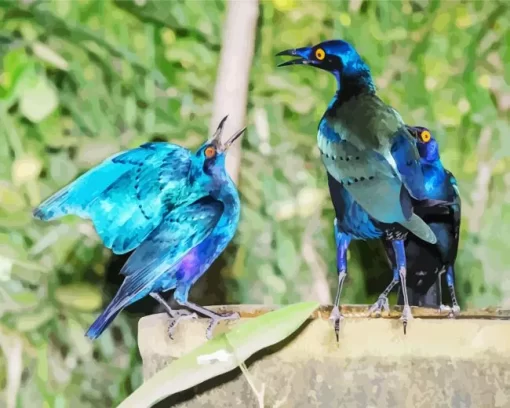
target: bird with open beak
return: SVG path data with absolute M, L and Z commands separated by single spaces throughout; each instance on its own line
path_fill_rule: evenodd
M 279 52 L 278 56 L 292 56 L 297 58 L 278 65 L 283 66 L 305 65 L 326 71 L 334 75 L 337 85 L 336 92 L 318 126 L 317 141 L 322 161 L 327 173 L 329 188 L 335 211 L 334 227 L 337 250 L 338 285 L 334 308 L 331 315 L 337 337 L 342 317 L 340 310 L 340 299 L 343 283 L 347 275 L 347 250 L 352 239 L 378 239 L 382 237 L 390 241 L 394 250 L 396 267 L 402 284 L 404 300 L 402 319 L 405 333 L 408 321 L 412 318 L 406 292 L 406 261 L 404 242 L 409 232 L 425 242 L 435 244 L 437 239 L 430 227 L 414 212 L 416 200 L 425 200 L 427 196 L 416 140 L 409 132 L 397 111 L 383 102 L 376 94 L 376 88 L 369 68 L 353 46 L 346 41 L 333 40 L 323 42 L 310 47 L 295 48 Z M 383 306 L 379 301 L 374 307 L 380 311 Z
M 240 211 L 240 202 L 236 187 L 225 169 L 225 157 L 229 148 L 243 133 L 243 128 L 223 143 L 221 138 L 226 116 L 220 123 L 214 135 L 194 153 L 178 145 L 167 143 L 147 143 L 135 149 L 125 151 L 110 157 L 50 197 L 34 210 L 34 217 L 47 221 L 71 214 L 91 220 L 104 245 L 119 255 L 135 249 L 121 270 L 125 278 L 115 297 L 88 330 L 86 334 L 91 339 L 97 338 L 123 309 L 148 294 L 162 304 L 171 318 L 169 333 L 171 335 L 180 319 L 196 317 L 196 311 L 212 320 L 206 334 L 210 339 L 215 325 L 221 320 L 238 318 L 238 314 L 220 315 L 188 301 L 189 290 L 223 251 L 236 232 Z M 187 309 L 173 310 L 160 295 L 175 288 L 174 299 Z

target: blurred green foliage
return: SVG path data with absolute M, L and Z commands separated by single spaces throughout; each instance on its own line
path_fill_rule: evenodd
M 0 344 L 5 355 L 0 360 L 0 385 L 4 397 L 17 395 L 17 407 L 109 407 L 120 401 L 142 382 L 134 328 L 124 314 L 93 344 L 82 335 L 102 307 L 105 266 L 110 253 L 103 249 L 90 223 L 72 216 L 49 225 L 33 221 L 30 210 L 46 197 L 111 154 L 151 140 L 167 140 L 192 148 L 199 145 L 207 135 L 225 8 L 224 1 L 55 1 L 0 1 Z M 221 275 L 228 285 L 228 301 L 244 303 L 287 303 L 318 298 L 313 281 L 326 278 L 333 292 L 336 281 L 332 207 L 328 200 L 326 180 L 316 147 L 316 126 L 334 91 L 334 79 L 328 74 L 305 68 L 277 70 L 275 52 L 291 47 L 306 45 L 337 37 L 353 42 L 372 68 L 382 98 L 398 109 L 408 123 L 429 126 L 439 140 L 444 164 L 457 176 L 463 200 L 463 219 L 460 252 L 457 265 L 458 294 L 463 307 L 510 304 L 510 244 L 504 235 L 510 231 L 510 64 L 510 21 L 507 2 L 413 1 L 308 1 L 276 0 L 261 2 L 255 58 L 251 74 L 248 133 L 244 140 L 240 187 L 243 204 L 241 225 Z M 342 301 L 366 303 L 373 300 L 391 277 L 377 243 L 355 243 L 349 254 L 350 277 Z

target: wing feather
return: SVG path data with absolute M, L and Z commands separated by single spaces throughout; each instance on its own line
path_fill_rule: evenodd
M 141 292 L 149 292 L 160 277 L 164 274 L 168 274 L 171 279 L 172 269 L 187 253 L 198 245 L 209 236 L 216 226 L 224 211 L 224 204 L 208 196 L 187 206 L 179 207 L 167 214 L 162 222 L 133 253 L 121 270 L 121 274 L 127 276 L 116 297 L 118 303 L 123 303 L 124 299 L 137 298 L 141 296 Z
M 92 220 L 98 234 L 106 247 L 110 248 L 117 254 L 125 253 L 137 247 L 160 222 L 168 207 L 178 203 L 186 185 L 191 163 L 191 154 L 188 150 L 177 145 L 166 143 L 147 143 L 137 148 L 119 153 L 105 160 L 98 166 L 90 170 L 46 200 L 34 210 L 34 216 L 43 220 L 51 220 L 70 214 Z
M 374 219 L 386 223 L 400 223 L 421 238 L 429 242 L 435 242 L 434 234 L 422 219 L 412 214 L 412 206 L 408 196 L 422 197 L 424 188 L 424 179 L 415 142 L 407 131 L 399 114 L 374 96 L 366 96 L 352 99 L 333 109 L 324 117 L 319 125 L 318 136 L 318 143 L 323 163 L 330 174 L 345 187 L 359 205 Z M 402 188 L 407 190 L 407 194 L 403 194 Z

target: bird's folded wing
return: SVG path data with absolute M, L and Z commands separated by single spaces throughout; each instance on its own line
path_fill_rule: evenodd
M 433 233 L 423 220 L 414 215 L 410 193 L 407 187 L 412 181 L 412 176 L 416 168 L 415 163 L 408 163 L 415 158 L 413 149 L 406 149 L 406 144 L 401 142 L 395 150 L 398 155 L 390 151 L 378 151 L 374 149 L 363 149 L 344 139 L 334 140 L 330 137 L 321 137 L 319 133 L 318 142 L 322 160 L 328 172 L 345 187 L 359 205 L 374 219 L 386 223 L 399 223 L 421 238 L 428 242 L 434 243 L 436 239 Z M 402 179 L 401 170 L 410 181 L 406 185 Z M 418 167 L 418 174 L 423 178 L 422 169 Z M 406 163 L 402 163 L 403 159 L 408 159 Z M 323 131 L 320 126 L 319 132 Z
M 187 149 L 168 143 L 147 143 L 137 148 L 119 153 L 107 159 L 50 197 L 34 210 L 34 216 L 43 220 L 49 220 L 72 214 L 92 220 L 98 234 L 106 247 L 110 248 L 117 254 L 125 253 L 137 247 L 160 222 L 167 207 L 171 207 L 178 202 L 186 185 L 191 162 L 191 154 Z
M 132 294 L 146 286 L 148 282 L 156 280 L 164 273 L 171 273 L 173 267 L 177 265 L 187 253 L 208 237 L 216 226 L 223 213 L 224 207 L 222 203 L 209 196 L 207 196 L 190 205 L 177 208 L 167 214 L 162 222 L 133 253 L 123 267 L 120 273 L 128 277 L 122 287 L 127 286 L 124 290 L 128 290 Z
M 379 221 L 389 223 L 403 221 L 410 217 L 408 205 L 404 209 L 401 201 L 401 196 L 402 183 L 392 166 L 387 161 L 382 155 L 372 150 L 361 150 L 345 140 L 335 143 L 322 138 L 319 142 L 322 160 L 328 172 L 347 189 L 357 203 L 375 219 Z

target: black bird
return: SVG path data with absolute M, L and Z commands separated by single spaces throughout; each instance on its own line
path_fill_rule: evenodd
M 407 293 L 410 305 L 418 306 L 439 307 L 441 311 L 447 310 L 452 318 L 460 312 L 454 289 L 455 278 L 454 267 L 458 250 L 461 215 L 461 203 L 456 180 L 452 173 L 445 169 L 440 159 L 438 143 L 429 130 L 423 127 L 408 127 L 409 131 L 416 137 L 423 170 L 426 182 L 425 186 L 430 196 L 435 197 L 443 197 L 453 192 L 453 202 L 447 205 L 431 206 L 415 206 L 415 213 L 427 223 L 437 237 L 437 244 L 431 244 L 417 238 L 410 233 L 405 242 L 405 247 L 407 262 Z M 387 297 L 390 292 L 400 281 L 394 260 L 395 256 L 393 246 L 387 241 L 383 241 L 387 256 L 394 272 L 393 280 L 379 298 L 378 302 L 384 309 L 388 310 L 388 302 Z M 442 305 L 441 276 L 445 273 L 452 303 L 451 307 Z M 398 304 L 403 304 L 403 293 L 400 289 Z

